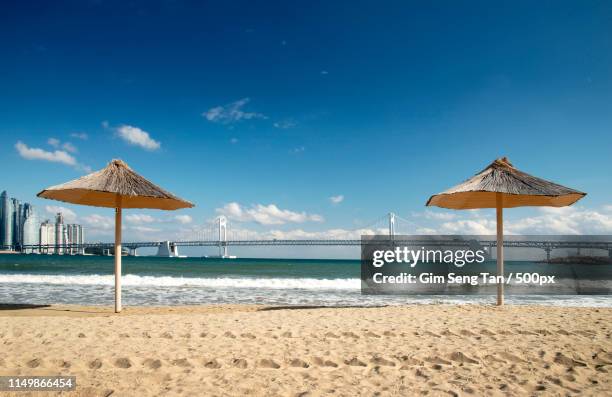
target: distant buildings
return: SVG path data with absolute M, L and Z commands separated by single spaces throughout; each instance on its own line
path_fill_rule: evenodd
M 26 253 L 40 253 L 75 254 L 84 251 L 76 247 L 70 247 L 70 245 L 84 244 L 84 232 L 82 226 L 78 224 L 65 224 L 62 213 L 56 214 L 55 224 L 46 219 L 42 224 L 33 206 L 28 203 L 22 203 L 17 199 L 9 197 L 5 190 L 0 195 L 0 250 L 19 251 Z
M 84 242 L 84 231 L 82 226 L 78 224 L 64 224 L 64 219 L 62 213 L 56 213 L 55 223 L 51 223 L 49 220 L 45 220 L 40 226 L 40 232 L 39 237 L 41 253 L 54 254 L 76 254 L 83 253 L 83 249 L 79 247 L 70 245 L 82 245 Z

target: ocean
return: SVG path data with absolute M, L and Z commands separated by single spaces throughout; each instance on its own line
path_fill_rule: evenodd
M 461 295 L 449 296 L 361 295 L 360 264 L 359 260 L 267 259 L 162 258 L 158 257 L 123 257 L 123 305 L 255 304 L 278 305 L 367 306 L 395 305 L 414 303 L 452 303 L 461 304 L 494 302 L 493 296 L 473 295 Z M 114 297 L 113 257 L 96 256 L 17 255 L 0 255 L 0 303 L 112 305 Z M 507 304 L 535 304 L 569 306 L 612 307 L 612 296 L 608 295 L 533 295 L 521 296 L 513 295 L 506 298 Z

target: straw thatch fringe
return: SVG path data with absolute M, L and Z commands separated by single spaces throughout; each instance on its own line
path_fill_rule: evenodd
M 478 208 L 495 207 L 495 196 L 491 193 L 501 193 L 505 195 L 505 201 L 504 206 L 543 205 L 561 206 L 571 204 L 587 194 L 531 175 L 530 175 L 515 168 L 506 157 L 495 160 L 483 170 L 468 180 L 445 191 L 433 196 L 428 200 L 427 205 L 437 205 L 449 208 Z M 524 196 L 523 202 L 519 201 L 518 196 Z M 451 195 L 453 196 L 456 203 L 451 202 Z M 552 200 L 545 199 L 546 197 L 557 198 Z
M 47 198 L 80 204 L 104 206 L 121 206 L 126 207 L 172 209 L 193 207 L 193 204 L 178 197 L 156 185 L 136 173 L 124 161 L 115 159 L 110 162 L 104 169 L 63 184 L 50 187 L 39 193 L 39 197 Z M 122 201 L 122 205 L 117 205 L 119 197 Z
M 462 192 L 472 192 L 476 191 L 493 192 L 498 192 L 510 194 L 556 196 L 568 194 L 580 194 L 585 195 L 585 193 L 536 177 L 533 176 L 514 168 L 507 158 L 503 157 L 495 160 L 487 167 L 478 174 L 462 183 L 447 190 L 439 194 L 448 194 Z

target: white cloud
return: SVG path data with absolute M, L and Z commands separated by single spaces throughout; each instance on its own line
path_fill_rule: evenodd
M 603 207 L 604 211 L 607 211 L 612 212 L 612 205 L 604 205 Z
M 73 144 L 69 142 L 65 142 L 64 144 L 63 142 L 62 148 L 67 151 L 72 153 L 76 153 L 78 151 L 77 148 Z
M 135 224 L 151 223 L 156 222 L 155 218 L 149 215 L 145 214 L 129 214 L 125 216 L 125 220 L 130 223 Z
M 22 158 L 29 160 L 41 160 L 60 163 L 73 166 L 77 164 L 76 159 L 65 151 L 58 150 L 52 151 L 54 152 L 44 150 L 39 148 L 31 148 L 19 140 L 15 145 L 15 147 Z
M 296 154 L 301 153 L 305 151 L 305 147 L 303 146 L 299 146 L 301 147 L 297 147 L 291 150 L 290 149 L 290 153 L 292 153 Z
M 114 224 L 114 219 L 110 217 L 97 214 L 92 214 L 87 216 L 81 217 L 82 222 L 87 226 L 91 227 L 91 228 L 101 232 L 106 231 L 113 230 L 115 225 Z
M 326 70 L 323 70 L 319 73 L 322 75 L 327 75 L 330 73 Z
M 192 222 L 193 220 L 191 216 L 187 215 L 177 215 L 173 218 L 177 221 L 182 224 L 188 224 Z
M 56 148 L 58 148 L 60 144 L 60 140 L 59 140 L 55 138 L 48 138 L 47 143 L 52 146 Z
M 234 144 L 238 143 L 239 140 L 236 138 L 234 137 L 230 139 L 230 143 Z
M 488 219 L 480 219 L 478 220 L 459 220 L 451 222 L 443 222 L 439 229 L 439 234 L 475 234 L 480 235 L 495 234 L 496 230 L 496 222 Z
M 88 134 L 84 133 L 71 133 L 70 136 L 77 139 L 83 140 L 87 140 L 88 138 Z
M 161 146 L 160 142 L 155 140 L 150 137 L 149 133 L 137 127 L 132 126 L 128 125 L 122 125 L 116 129 L 117 135 L 129 144 L 141 147 L 142 148 L 151 151 L 159 149 Z
M 542 214 L 509 222 L 505 229 L 509 232 L 515 234 L 602 234 L 612 233 L 612 214 L 598 212 L 598 211 L 576 207 L 549 208 L 543 207 L 538 211 Z
M 161 231 L 161 229 L 144 226 L 131 226 L 130 229 L 138 232 L 145 233 L 156 233 Z
M 550 207 L 540 207 L 536 215 L 512 219 L 512 210 L 505 211 L 504 233 L 509 235 L 524 234 L 537 234 L 568 235 L 607 234 L 612 233 L 612 212 L 600 211 L 571 206 L 558 208 Z M 496 220 L 491 214 L 476 213 L 465 211 L 468 218 L 457 219 L 460 214 L 450 214 L 454 216 L 448 221 L 443 217 L 439 217 L 432 212 L 428 215 L 422 214 L 423 218 L 434 221 L 434 225 L 419 225 L 415 228 L 417 233 L 430 234 L 434 233 L 441 234 L 485 234 L 492 235 L 496 234 Z
M 57 213 L 62 213 L 63 217 L 66 222 L 73 222 L 75 221 L 77 217 L 76 213 L 72 210 L 68 208 L 61 206 L 56 206 L 48 205 L 44 207 L 46 212 L 54 217 Z
M 243 120 L 260 119 L 266 119 L 267 117 L 261 113 L 244 111 L 243 107 L 250 102 L 250 98 L 243 98 L 239 100 L 223 106 L 217 106 L 210 109 L 201 114 L 209 121 L 222 124 L 232 124 Z
M 415 217 L 422 217 L 426 219 L 445 221 L 447 221 L 457 218 L 456 214 L 447 212 L 442 212 L 432 211 L 428 209 L 422 212 L 416 212 L 412 214 Z
M 298 124 L 294 121 L 289 119 L 287 120 L 283 120 L 272 123 L 275 128 L 283 129 L 287 129 L 295 127 Z
M 344 200 L 344 196 L 342 195 L 335 195 L 337 196 L 332 196 L 328 199 L 334 204 L 338 204 L 340 203 Z
M 324 221 L 323 217 L 319 215 L 280 209 L 274 204 L 265 205 L 259 204 L 254 205 L 249 208 L 242 207 L 239 203 L 231 202 L 222 207 L 216 209 L 216 213 L 227 216 L 230 219 L 242 222 L 255 222 L 264 225 L 279 225 L 287 223 L 320 222 Z

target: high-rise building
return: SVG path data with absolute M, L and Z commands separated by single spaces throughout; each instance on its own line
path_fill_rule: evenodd
M 70 253 L 77 253 L 82 251 L 81 247 L 75 247 L 74 245 L 82 245 L 84 242 L 84 235 L 82 226 L 78 224 L 68 224 L 65 228 L 67 232 L 67 243 L 73 245 L 70 250 Z
M 56 240 L 55 239 L 56 233 L 56 229 L 55 224 L 51 224 L 49 220 L 45 220 L 40 226 L 39 238 L 41 249 L 41 253 L 55 253 Z
M 66 232 L 63 221 L 63 214 L 60 212 L 56 214 L 55 223 L 55 242 L 56 248 L 55 253 L 60 254 L 64 252 L 63 246 L 67 243 Z
M 22 205 L 18 199 L 11 198 L 12 212 L 12 241 L 13 249 L 19 249 L 20 242 L 21 228 L 21 219 Z
M 0 195 L 0 249 L 7 250 L 11 250 L 13 247 L 13 209 L 12 202 L 5 190 Z
M 39 223 L 40 225 L 39 219 L 35 211 L 33 206 L 26 202 L 23 206 L 21 229 L 20 244 L 22 252 L 29 253 L 36 251 L 34 247 L 40 243 Z

